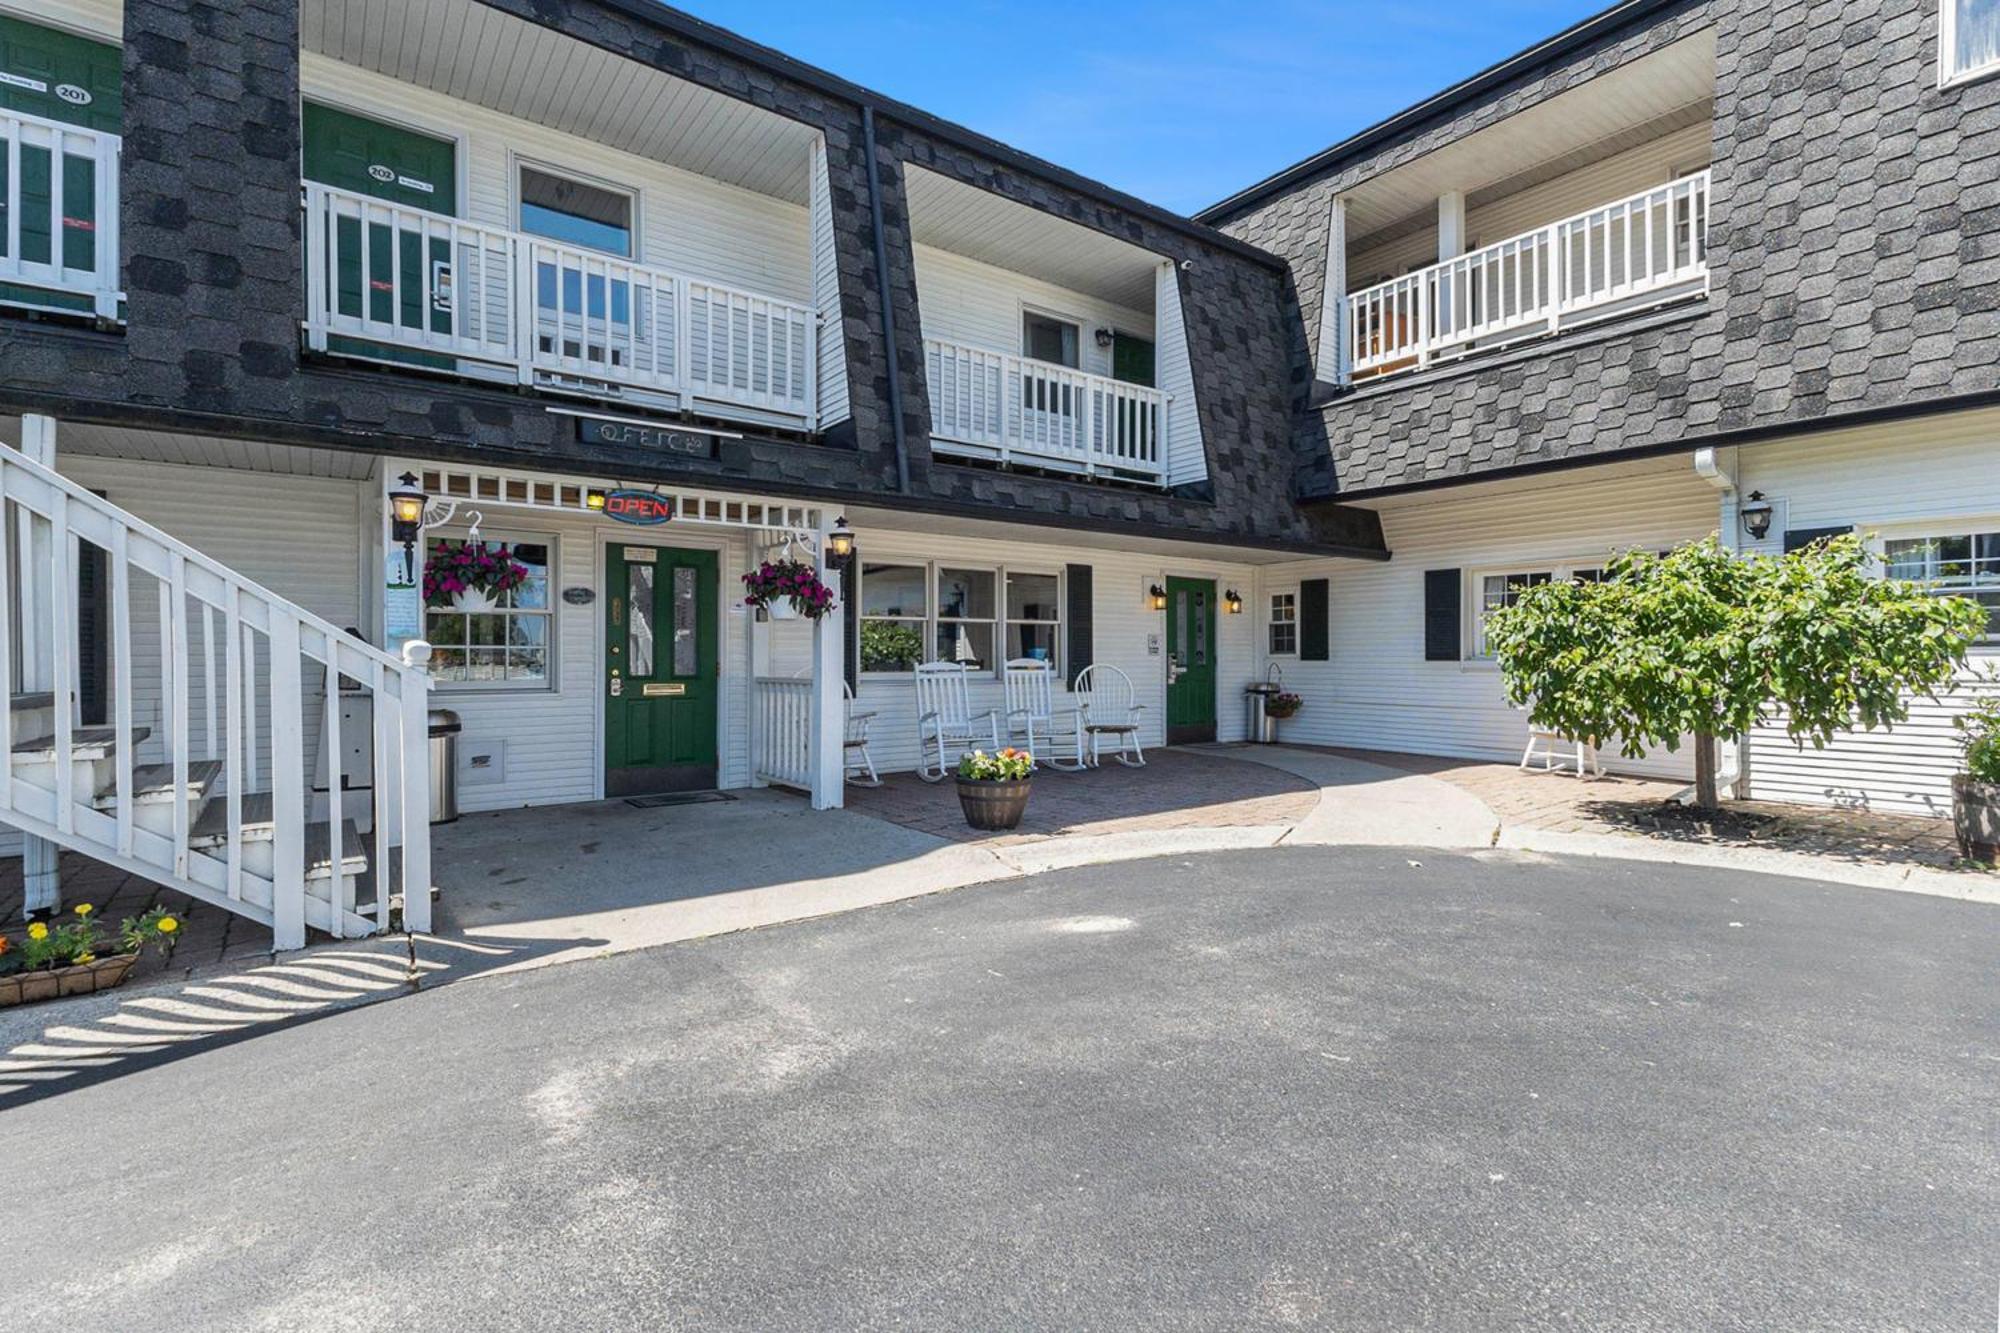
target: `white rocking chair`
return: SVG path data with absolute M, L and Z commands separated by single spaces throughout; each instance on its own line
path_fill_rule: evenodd
M 955 765 L 956 755 L 947 757 L 947 747 L 956 746 L 960 755 L 980 741 L 996 751 L 1001 748 L 999 712 L 989 709 L 976 714 L 971 711 L 967 667 L 958 662 L 930 662 L 917 665 L 914 675 L 918 710 L 919 776 L 928 783 L 942 781 Z
M 1080 771 L 1085 767 L 1086 749 L 1083 713 L 1080 708 L 1054 709 L 1054 671 L 1050 663 L 1043 659 L 1022 658 L 1007 661 L 1004 672 L 1009 741 L 1018 736 L 1025 736 L 1025 748 L 1041 763 L 1065 771 Z M 1038 743 L 1038 734 L 1047 745 Z
M 1146 762 L 1140 738 L 1140 716 L 1145 706 L 1138 703 L 1129 678 L 1119 668 L 1094 664 L 1078 674 L 1073 690 L 1084 718 L 1084 730 L 1089 740 L 1089 764 L 1093 767 L 1101 766 L 1101 748 L 1107 736 L 1119 745 L 1118 759 L 1121 764 L 1132 767 L 1144 766 Z
M 1528 723 L 1528 736 L 1520 766 L 1522 772 L 1535 768 L 1544 773 L 1559 772 L 1573 765 L 1577 778 L 1601 778 L 1605 774 L 1595 740 L 1568 737 L 1553 729 L 1536 724 L 1531 719 Z M 1571 753 L 1563 754 L 1563 747 L 1569 747 Z

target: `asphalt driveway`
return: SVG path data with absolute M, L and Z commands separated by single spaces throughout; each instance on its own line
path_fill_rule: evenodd
M 1297 849 L 1106 865 L 919 899 L 843 916 L 460 985 L 340 1013 L 0 1112 L 10 1228 L 7 1306 L 23 1328 L 549 1328 L 1991 1328 L 2000 1284 L 2000 908 L 1696 868 L 1524 856 Z

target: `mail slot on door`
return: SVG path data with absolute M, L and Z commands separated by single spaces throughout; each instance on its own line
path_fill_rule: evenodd
M 677 697 L 685 695 L 686 687 L 684 683 L 649 683 L 643 685 L 642 696 L 647 698 L 660 697 Z

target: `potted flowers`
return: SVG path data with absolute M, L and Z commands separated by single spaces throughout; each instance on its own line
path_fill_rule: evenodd
M 1303 705 L 1303 697 L 1294 692 L 1281 690 L 1268 696 L 1265 703 L 1265 715 L 1276 723 L 1287 720 L 1297 715 Z
M 1969 712 L 1953 719 L 1965 739 L 1963 770 L 1953 776 L 1954 823 L 1961 854 L 1968 859 L 1989 864 L 2000 863 L 2000 694 L 1988 694 Z
M 104 955 L 105 941 L 95 920 L 92 904 L 78 904 L 69 923 L 30 922 L 20 942 L 0 934 L 0 1007 L 69 995 L 89 994 L 119 985 L 136 962 L 146 944 L 158 941 L 170 955 L 181 925 L 178 917 L 166 908 L 157 908 L 122 923 L 116 939 L 123 951 Z
M 957 788 L 962 810 L 969 825 L 976 829 L 992 831 L 1012 830 L 1020 824 L 1031 791 L 1034 762 L 1031 752 L 1008 746 L 991 755 L 980 749 L 961 756 L 956 772 Z
M 427 607 L 449 606 L 456 610 L 475 613 L 491 611 L 499 604 L 501 596 L 527 581 L 530 570 L 513 558 L 511 550 L 505 543 L 441 541 L 432 549 L 425 564 L 423 592 Z
M 832 609 L 835 599 L 834 591 L 820 580 L 813 565 L 801 560 L 765 561 L 757 568 L 742 575 L 747 594 L 745 604 L 766 612 L 773 619 L 790 619 L 800 616 L 817 621 Z

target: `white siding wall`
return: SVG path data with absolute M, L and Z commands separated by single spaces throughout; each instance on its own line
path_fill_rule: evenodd
M 123 9 L 122 0 L 0 0 L 0 11 L 14 16 L 114 42 L 121 39 Z
M 1166 443 L 1167 485 L 1181 485 L 1207 479 L 1206 454 L 1182 313 L 1178 270 L 1171 262 L 1160 265 L 1156 282 L 1156 305 L 1158 329 L 1156 371 L 1157 386 L 1171 398 Z
M 1278 658 L 1286 685 L 1305 696 L 1305 708 L 1282 728 L 1285 737 L 1300 742 L 1518 762 L 1526 738 L 1525 715 L 1506 704 L 1497 667 L 1483 661 L 1424 661 L 1424 572 L 1447 568 L 1461 571 L 1464 652 L 1473 652 L 1474 573 L 1485 570 L 1520 572 L 1564 564 L 1597 565 L 1617 546 L 1664 548 L 1715 530 L 1719 493 L 1696 478 L 1684 459 L 1635 476 L 1593 482 L 1573 473 L 1522 489 L 1435 493 L 1382 506 L 1385 535 L 1394 558 L 1384 564 L 1345 560 L 1272 566 L 1265 571 L 1258 602 L 1244 618 L 1263 632 L 1271 591 L 1295 591 L 1300 578 L 1330 578 L 1330 662 Z M 1686 751 L 1633 761 L 1606 753 L 1607 767 L 1677 775 L 1689 770 Z
M 1092 331 L 1105 326 L 1148 338 L 1156 337 L 1153 314 L 1131 309 L 1015 272 L 924 245 L 915 246 L 915 260 L 923 336 L 1016 354 L 1022 351 L 1022 307 L 1073 320 L 1080 326 L 1080 369 L 1093 374 L 1111 375 L 1112 350 L 1097 346 Z
M 1469 249 L 1498 242 L 1609 202 L 1669 182 L 1675 173 L 1707 166 L 1712 154 L 1712 128 L 1706 123 L 1689 127 L 1468 211 L 1466 220 Z M 1354 251 L 1348 265 L 1350 291 L 1437 261 L 1437 237 L 1434 225 L 1395 240 Z
M 2000 413 L 1988 411 L 1757 446 L 1739 450 L 1739 487 L 1764 491 L 1775 507 L 1771 533 L 1760 549 L 1781 551 L 1783 530 L 1852 525 L 1863 535 L 1920 536 L 1931 530 L 2000 529 Z M 1951 807 L 1949 780 L 1961 760 L 1960 740 L 1950 721 L 1967 697 L 1957 690 L 1936 700 L 1913 698 L 1911 719 L 1892 731 L 1844 733 L 1824 750 L 1795 746 L 1779 726 L 1758 730 L 1749 746 L 1752 789 L 1757 797 L 1947 815 Z M 1975 649 L 1973 673 L 2000 670 L 2000 647 Z
M 637 192 L 639 198 L 640 262 L 676 270 L 700 278 L 808 304 L 815 300 L 808 209 L 477 106 L 309 52 L 302 56 L 302 91 L 305 98 L 460 141 L 460 215 L 473 221 L 512 228 L 515 224 L 513 155 Z M 804 180 L 811 166 L 804 157 L 797 166 Z
M 847 419 L 850 413 L 848 393 L 845 338 L 828 169 L 823 138 L 814 142 L 810 206 L 814 298 L 819 318 L 817 353 L 819 423 L 821 430 Z

